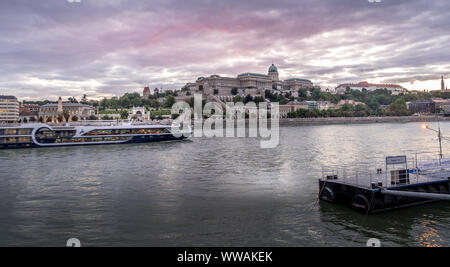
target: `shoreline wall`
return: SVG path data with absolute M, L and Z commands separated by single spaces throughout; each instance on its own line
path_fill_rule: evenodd
M 402 117 L 347 117 L 325 118 L 300 118 L 284 119 L 280 119 L 280 125 L 284 126 L 315 125 L 320 125 L 343 124 L 355 124 L 378 123 L 396 123 L 419 122 L 429 122 L 446 121 L 450 121 L 450 117 L 437 116 L 406 116 Z

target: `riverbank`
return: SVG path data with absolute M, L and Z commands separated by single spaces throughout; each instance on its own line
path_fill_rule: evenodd
M 357 124 L 380 123 L 396 123 L 419 122 L 427 122 L 446 121 L 450 121 L 450 117 L 437 116 L 404 116 L 402 117 L 348 117 L 326 118 L 300 118 L 284 119 L 280 119 L 280 125 L 285 126 L 290 126 L 313 125 L 323 125 L 346 124 Z

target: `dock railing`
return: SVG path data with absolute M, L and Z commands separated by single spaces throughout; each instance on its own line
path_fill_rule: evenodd
M 343 184 L 354 185 L 365 188 L 385 188 L 396 187 L 401 185 L 410 184 L 429 183 L 427 182 L 448 179 L 450 176 L 450 159 L 436 157 L 435 153 L 417 153 L 413 156 L 407 158 L 407 162 L 404 167 L 390 167 L 379 162 L 365 163 L 360 163 L 345 165 L 334 165 L 322 167 L 322 180 L 333 180 Z

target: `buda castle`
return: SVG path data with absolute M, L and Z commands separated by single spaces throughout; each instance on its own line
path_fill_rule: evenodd
M 200 92 L 207 95 L 215 95 L 224 100 L 231 100 L 234 95 L 243 95 L 260 96 L 264 97 L 266 89 L 275 92 L 284 93 L 291 92 L 293 96 L 298 96 L 298 89 L 309 89 L 313 88 L 313 83 L 309 80 L 297 78 L 292 78 L 283 81 L 279 79 L 278 69 L 273 63 L 268 70 L 268 74 L 246 73 L 241 74 L 234 78 L 232 77 L 224 77 L 217 75 L 213 75 L 209 77 L 199 77 L 196 82 L 186 84 L 184 88 L 188 88 L 190 92 Z

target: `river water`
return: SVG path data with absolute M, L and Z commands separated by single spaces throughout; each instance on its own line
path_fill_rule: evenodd
M 8 150 L 0 150 L 0 246 L 65 246 L 68 238 L 78 238 L 84 246 L 364 246 L 369 238 L 379 238 L 383 246 L 450 246 L 450 205 L 444 202 L 414 207 L 375 215 L 365 216 L 354 212 L 346 207 L 317 202 L 318 186 L 322 165 L 370 161 L 383 162 L 384 156 L 408 154 L 418 151 L 439 151 L 435 133 L 421 128 L 422 123 L 386 123 L 379 124 L 284 127 L 280 129 L 280 145 L 273 149 L 260 149 L 259 140 L 232 138 L 195 138 L 190 141 L 166 143 Z M 444 132 L 450 133 L 450 123 L 445 122 L 440 124 Z M 444 141 L 444 152 L 450 147 Z

